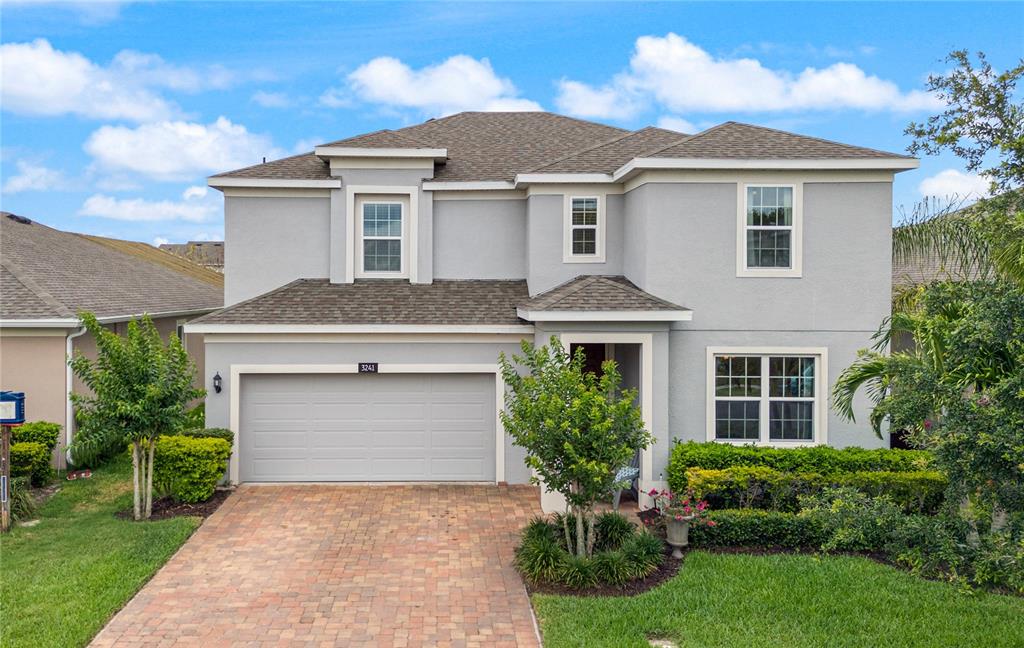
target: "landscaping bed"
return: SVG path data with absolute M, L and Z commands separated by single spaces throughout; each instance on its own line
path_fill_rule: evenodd
M 196 503 L 179 502 L 168 496 L 162 497 L 153 502 L 151 520 L 161 520 L 185 516 L 199 517 L 204 519 L 212 515 L 228 498 L 234 490 L 233 488 L 222 488 L 216 490 L 210 499 Z M 115 513 L 116 517 L 127 520 L 132 520 L 134 510 L 130 507 Z
M 655 571 L 643 578 L 627 582 L 621 585 L 601 584 L 582 589 L 573 588 L 563 584 L 533 582 L 529 580 L 525 580 L 527 591 L 531 594 L 562 595 L 571 596 L 596 597 L 634 596 L 655 588 L 677 575 L 685 560 L 673 559 L 671 549 L 666 548 L 662 561 Z

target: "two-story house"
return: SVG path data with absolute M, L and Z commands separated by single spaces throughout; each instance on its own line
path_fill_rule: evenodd
M 520 449 L 511 445 L 498 418 L 504 390 L 496 358 L 516 353 L 523 338 L 542 344 L 557 335 L 565 346 L 583 345 L 589 362 L 616 359 L 628 385 L 638 388 L 643 417 L 657 442 L 639 456 L 641 490 L 661 485 L 673 438 L 771 445 L 885 445 L 862 426 L 842 421 L 830 411 L 828 393 L 837 373 L 852 361 L 890 309 L 892 176 L 919 163 L 904 156 L 729 121 L 692 136 L 658 128 L 630 131 L 548 113 L 463 113 L 396 130 L 384 130 L 318 146 L 314 152 L 213 176 L 208 183 L 225 194 L 225 308 L 187 326 L 206 337 L 207 424 L 231 427 L 238 435 L 229 473 L 233 481 L 470 481 L 524 483 L 530 478 Z

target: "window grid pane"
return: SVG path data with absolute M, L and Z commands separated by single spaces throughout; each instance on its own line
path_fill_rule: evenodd
M 783 357 L 771 357 L 769 361 L 769 389 L 771 397 L 792 398 L 814 398 L 814 357 L 799 357 L 785 356 Z
M 363 237 L 402 237 L 402 224 L 401 205 L 396 203 L 390 204 L 363 204 Z
M 363 241 L 363 252 L 364 272 L 401 272 L 401 241 L 393 239 L 369 239 Z
M 760 432 L 760 405 L 758 401 L 716 401 L 715 406 L 716 413 L 715 428 L 716 439 L 731 440 L 758 440 Z
M 747 232 L 747 267 L 756 268 L 787 268 L 791 266 L 791 230 L 785 230 L 749 228 Z
M 813 441 L 815 437 L 816 358 L 812 356 L 722 356 L 714 356 L 714 392 L 715 438 L 719 440 L 748 441 Z M 761 408 L 766 407 L 767 418 L 762 427 Z M 766 379 L 768 385 L 762 389 L 762 379 Z
M 573 228 L 572 233 L 572 253 L 575 255 L 591 255 L 596 254 L 596 229 L 592 228 Z
M 746 264 L 748 268 L 792 268 L 793 187 L 747 187 L 746 224 Z
M 793 401 L 771 400 L 769 410 L 769 440 L 787 440 L 808 441 L 813 440 L 813 413 L 814 403 L 810 401 Z
M 715 395 L 721 397 L 759 397 L 761 393 L 761 358 L 757 356 L 718 356 L 716 360 L 716 386 Z
M 597 198 L 572 198 L 572 225 L 580 225 L 597 226 Z

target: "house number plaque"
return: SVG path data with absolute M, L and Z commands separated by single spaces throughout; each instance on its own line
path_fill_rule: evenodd
M 378 373 L 378 363 L 374 362 L 371 363 L 367 362 L 358 363 L 358 373 Z

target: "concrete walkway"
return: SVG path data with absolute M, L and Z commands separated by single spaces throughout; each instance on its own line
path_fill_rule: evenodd
M 512 562 L 519 529 L 540 511 L 535 488 L 480 485 L 427 485 L 405 486 L 278 485 L 240 487 L 184 546 L 95 638 L 93 646 L 191 645 L 214 646 L 539 646 L 529 600 Z

